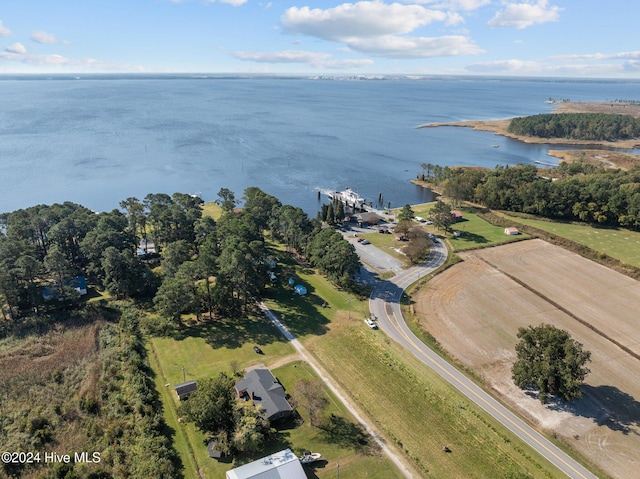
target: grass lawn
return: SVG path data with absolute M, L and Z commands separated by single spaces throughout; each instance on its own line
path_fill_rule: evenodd
M 633 266 L 640 267 L 640 233 L 620 228 L 598 228 L 583 224 L 557 222 L 517 216 L 510 216 L 501 212 L 501 216 L 512 218 L 517 222 L 541 229 L 584 245 L 596 251 L 604 253 L 625 263 Z
M 376 231 L 377 232 L 368 233 L 364 234 L 358 233 L 358 236 L 365 238 L 371 242 L 371 244 L 381 249 L 390 255 L 394 257 L 403 263 L 404 267 L 410 267 L 411 263 L 405 255 L 398 250 L 409 244 L 406 242 L 398 241 L 395 234 L 382 234 Z
M 505 235 L 503 227 L 494 226 L 477 216 L 475 208 L 469 207 L 462 207 L 458 209 L 463 213 L 463 220 L 453 225 L 453 228 L 461 232 L 459 237 L 450 236 L 450 242 L 455 251 L 459 251 L 487 246 L 491 246 L 519 240 L 530 237 L 525 234 L 514 236 Z
M 202 205 L 202 212 L 203 216 L 209 216 L 217 221 L 221 217 L 223 212 L 221 207 L 212 201 L 213 202 L 207 202 Z
M 341 315 L 332 324 L 331 330 L 324 337 L 308 338 L 304 343 L 332 373 L 337 381 L 374 421 L 377 427 L 410 458 L 424 477 L 496 478 L 517 477 L 564 477 L 562 473 L 554 468 L 478 408 L 471 404 L 429 369 L 422 365 L 411 355 L 400 349 L 379 331 L 370 331 L 361 321 Z M 444 443 L 451 448 L 452 454 L 442 453 Z
M 451 226 L 462 233 L 458 238 L 450 234 L 447 235 L 454 250 L 459 251 L 476 248 L 497 245 L 530 237 L 522 233 L 516 237 L 505 235 L 503 227 L 494 226 L 480 218 L 476 213 L 476 208 L 472 207 L 463 206 L 456 209 L 463 213 L 463 220 Z M 435 203 L 430 203 L 420 204 L 412 206 L 416 216 L 428 218 Z M 443 232 L 436 230 L 434 226 L 424 225 L 425 229 L 431 233 L 438 234 L 443 234 Z
M 359 302 L 345 293 L 337 291 L 320 275 L 303 272 L 299 276 L 311 294 L 302 298 L 288 294 L 272 297 L 270 306 L 284 314 L 284 320 L 288 327 L 309 331 L 301 338 L 306 347 L 316 356 L 341 386 L 365 412 L 390 441 L 394 442 L 426 477 L 518 477 L 518 473 L 526 471 L 531 478 L 564 476 L 481 410 L 475 407 L 434 373 L 392 342 L 379 331 L 372 331 L 364 325 L 362 319 L 369 314 L 366 302 Z M 319 324 L 319 329 L 312 335 L 310 326 L 301 326 L 298 322 Z M 456 452 L 447 455 L 440 449 L 445 443 Z M 318 306 L 324 300 L 329 302 L 329 309 Z M 306 319 L 301 318 L 300 310 L 304 311 Z
M 270 329 L 271 337 L 263 348 L 265 354 L 260 356 L 255 354 L 248 343 L 242 346 L 216 346 L 208 341 L 206 333 L 183 338 L 152 338 L 149 343 L 151 362 L 156 375 L 155 381 L 163 402 L 165 419 L 170 428 L 174 430 L 174 444 L 184 464 L 186 479 L 198 479 L 198 470 L 206 477 L 223 477 L 227 470 L 288 447 L 298 454 L 305 450 L 323 453 L 323 460 L 306 469 L 310 478 L 334 477 L 337 463 L 342 472 L 353 478 L 398 478 L 402 477 L 389 460 L 380 457 L 357 441 L 360 430 L 346 410 L 325 387 L 324 393 L 328 396 L 328 405 L 324 413 L 325 418 L 333 415 L 341 420 L 340 424 L 346 426 L 330 437 L 322 430 L 310 425 L 305 411 L 300 408 L 302 424 L 297 424 L 293 421 L 278 425 L 278 439 L 269 443 L 267 447 L 258 454 L 239 457 L 236 465 L 229 460 L 218 461 L 208 458 L 204 435 L 191 424 L 179 422 L 177 409 L 179 402 L 173 390 L 175 383 L 183 381 L 181 363 L 189 364 L 187 379 L 194 379 L 215 375 L 222 371 L 231 372 L 230 362 L 236 360 L 240 369 L 262 362 L 268 366 L 290 355 L 294 349 L 287 343 L 283 343 L 280 335 L 273 327 L 265 328 L 257 327 L 250 318 L 247 325 L 242 326 L 242 320 L 236 320 L 239 326 L 258 333 L 253 342 L 265 340 Z M 290 392 L 301 378 L 318 379 L 312 369 L 303 361 L 295 360 L 273 369 L 274 374 Z M 215 334 L 217 328 L 213 326 L 206 328 L 208 333 Z M 227 333 L 223 326 L 222 335 Z

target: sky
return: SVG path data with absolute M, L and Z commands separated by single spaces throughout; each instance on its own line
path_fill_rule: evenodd
M 5 0 L 0 7 L 0 73 L 253 73 L 340 76 L 380 74 L 522 76 L 640 79 L 640 2 L 628 0 L 377 0 L 347 2 L 324 0 Z

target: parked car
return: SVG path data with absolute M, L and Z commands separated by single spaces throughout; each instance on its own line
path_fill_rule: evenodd
M 365 241 L 365 239 L 361 237 L 360 236 L 357 240 L 357 242 L 361 243 Z
M 372 329 L 378 329 L 377 324 L 371 319 L 368 318 L 364 320 L 367 325 Z
M 365 239 L 364 238 L 362 242 L 361 240 L 361 244 L 364 245 L 370 244 L 370 241 L 369 241 Z

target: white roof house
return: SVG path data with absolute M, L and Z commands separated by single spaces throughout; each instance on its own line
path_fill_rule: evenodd
M 289 449 L 281 451 L 257 460 L 226 472 L 226 479 L 306 479 L 306 475 L 299 460 L 293 452 Z

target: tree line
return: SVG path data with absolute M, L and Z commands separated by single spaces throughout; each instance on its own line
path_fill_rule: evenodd
M 628 171 L 617 169 L 608 169 L 579 162 L 569 163 L 564 162 L 545 173 L 540 173 L 534 165 L 498 166 L 491 170 L 440 167 L 438 176 L 425 177 L 439 185 L 445 195 L 451 198 L 453 202 L 468 201 L 481 204 L 490 208 L 532 214 L 553 219 L 584 222 L 615 227 L 619 226 L 636 230 L 640 230 L 640 168 L 635 167 Z
M 555 113 L 553 114 L 542 114 L 512 119 L 508 128 L 508 132 L 519 135 L 546 138 L 562 138 L 582 140 L 610 141 L 640 138 L 640 119 L 629 115 L 598 113 Z
M 217 315 L 240 313 L 265 292 L 269 268 L 275 259 L 265 240 L 265 234 L 285 244 L 288 250 L 304 257 L 340 286 L 350 286 L 352 276 L 360 267 L 354 247 L 333 230 L 323 230 L 321 221 L 311 220 L 301 208 L 283 204 L 276 198 L 254 187 L 244 190 L 242 209 L 231 190 L 221 188 L 217 202 L 224 212 L 217 222 L 202 213 L 202 199 L 186 194 L 149 194 L 141 201 L 133 196 L 122 201 L 119 209 L 98 214 L 76 203 L 40 205 L 0 215 L 0 304 L 5 320 L 78 302 L 78 295 L 67 279 L 83 274 L 90 283 L 106 291 L 117 299 L 151 299 L 161 316 L 179 322 L 182 313 Z M 160 257 L 138 249 L 142 238 L 151 238 Z M 59 301 L 45 301 L 41 292 L 46 284 L 55 287 Z

